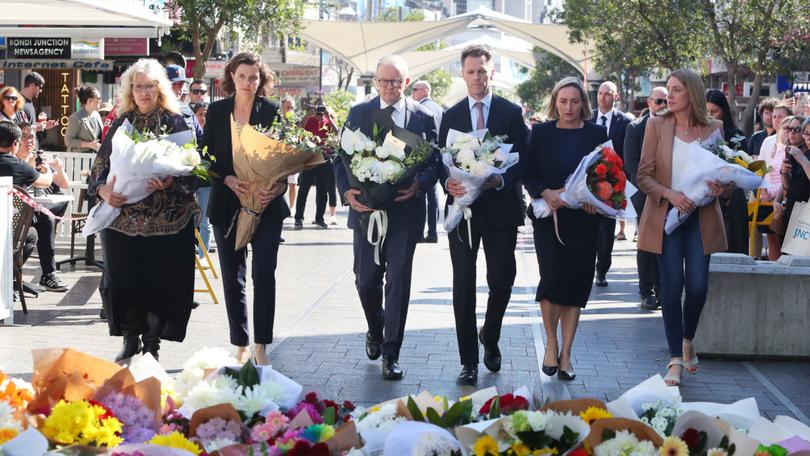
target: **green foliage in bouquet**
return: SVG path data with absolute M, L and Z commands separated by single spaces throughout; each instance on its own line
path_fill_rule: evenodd
M 468 400 L 463 400 L 455 403 L 448 408 L 447 400 L 443 399 L 446 412 L 442 415 L 434 408 L 428 407 L 425 414 L 423 414 L 414 400 L 409 395 L 408 400 L 407 407 L 412 416 L 415 421 L 420 421 L 427 422 L 446 429 L 451 429 L 471 422 L 472 408 L 472 401 Z

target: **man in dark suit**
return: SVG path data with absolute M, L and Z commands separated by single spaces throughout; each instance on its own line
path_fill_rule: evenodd
M 608 132 L 608 137 L 613 143 L 614 148 L 620 157 L 623 157 L 624 142 L 627 125 L 631 122 L 631 118 L 626 114 L 614 108 L 615 101 L 618 97 L 617 87 L 612 81 L 605 81 L 600 86 L 597 93 L 598 108 L 593 111 L 593 122 L 606 128 Z M 605 288 L 608 284 L 606 275 L 610 268 L 612 261 L 612 254 L 616 223 L 615 219 L 603 217 L 600 228 L 597 251 L 596 276 L 596 286 Z M 624 239 L 622 222 L 620 233 L 620 239 Z
M 484 346 L 484 364 L 491 372 L 498 372 L 501 366 L 501 356 L 498 345 L 503 317 L 510 299 L 516 272 L 515 251 L 517 230 L 523 223 L 525 210 L 523 204 L 518 166 L 513 166 L 505 174 L 492 176 L 486 181 L 485 189 L 471 207 L 472 218 L 461 222 L 449 235 L 449 246 L 453 268 L 453 302 L 457 336 L 462 368 L 456 380 L 461 384 L 475 385 L 478 375 L 478 341 Z M 492 93 L 490 83 L 494 70 L 491 51 L 484 46 L 474 45 L 464 49 L 461 56 L 462 74 L 468 89 L 468 96 L 446 111 L 441 123 L 439 144 L 444 148 L 449 129 L 465 132 L 487 128 L 492 135 L 507 135 L 506 142 L 513 145 L 513 152 L 521 151 L 527 146 L 528 130 L 523 120 L 521 107 Z M 476 309 L 476 262 L 479 246 L 482 242 L 486 258 L 489 293 L 485 322 L 477 334 Z M 453 198 L 465 195 L 465 189 L 458 181 L 448 178 L 446 171 L 442 166 L 443 176 L 441 180 L 449 194 L 447 204 L 453 204 Z M 468 239 L 467 223 L 471 224 L 472 240 Z
M 667 107 L 667 89 L 663 87 L 655 87 L 647 99 L 649 113 L 627 126 L 624 144 L 624 164 L 628 179 L 637 187 L 636 179 L 647 122 L 650 116 L 654 116 L 659 112 Z M 660 279 L 656 255 L 645 251 L 637 250 L 637 264 L 639 279 L 639 291 L 641 298 L 641 309 L 654 310 L 660 308 Z M 644 207 L 646 196 L 643 192 L 639 191 L 630 198 L 640 220 Z
M 417 240 L 421 239 L 425 216 L 425 198 L 421 195 L 434 187 L 437 177 L 438 153 L 434 152 L 426 166 L 406 188 L 401 189 L 393 203 L 381 208 L 371 208 L 358 201 L 361 190 L 351 188 L 343 162 L 335 165 L 336 182 L 344 205 L 350 205 L 348 225 L 355 232 L 353 241 L 355 282 L 369 329 L 366 335 L 366 353 L 373 360 L 383 357 L 382 374 L 385 379 L 396 380 L 402 378 L 403 372 L 398 363 L 398 357 L 403 338 L 409 301 L 413 256 Z M 435 125 L 430 111 L 403 95 L 403 89 L 409 85 L 407 64 L 400 56 L 386 56 L 378 62 L 375 78 L 380 96 L 351 108 L 344 128 L 358 129 L 371 139 L 374 124 L 383 129 L 389 128 L 393 125 L 404 128 L 428 141 L 435 141 Z M 384 208 L 388 217 L 388 229 L 380 256 L 380 265 L 375 262 L 373 245 L 369 243 L 359 220 L 360 213 L 371 211 Z M 383 310 L 383 294 L 386 298 Z

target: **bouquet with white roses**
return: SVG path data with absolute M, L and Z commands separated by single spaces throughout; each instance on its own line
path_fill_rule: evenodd
M 505 136 L 491 136 L 487 129 L 477 130 L 467 134 L 450 128 L 447 136 L 446 147 L 442 149 L 442 160 L 451 178 L 460 181 L 466 192 L 464 196 L 459 198 L 454 198 L 453 204 L 448 208 L 444 224 L 446 230 L 450 231 L 456 227 L 463 218 L 469 220 L 472 212 L 468 209 L 480 195 L 486 180 L 491 176 L 503 174 L 508 169 L 519 162 L 519 153 L 511 151 L 513 145 L 504 143 Z
M 210 162 L 203 160 L 194 143 L 193 129 L 167 135 L 158 135 L 136 131 L 129 121 L 125 120 L 112 137 L 112 150 L 109 158 L 110 164 L 108 179 L 115 177 L 114 192 L 120 193 L 127 197 L 127 204 L 134 204 L 148 197 L 153 191 L 147 188 L 150 180 L 156 178 L 162 180 L 170 176 L 177 177 L 195 175 L 207 181 Z M 102 230 L 111 225 L 121 212 L 121 208 L 115 208 L 102 201 L 90 210 L 82 235 L 88 236 Z
M 385 208 L 395 200 L 400 190 L 409 187 L 424 165 L 429 162 L 433 151 L 433 145 L 414 133 L 394 125 L 384 136 L 379 126 L 375 122 L 370 139 L 358 128 L 354 129 L 348 123 L 343 129 L 340 139 L 340 155 L 351 188 L 361 190 L 361 194 L 357 196 L 357 200 L 375 211 L 361 213 L 359 219 L 369 243 L 375 245 L 375 262 L 379 263 L 379 252 L 384 242 L 388 223 Z

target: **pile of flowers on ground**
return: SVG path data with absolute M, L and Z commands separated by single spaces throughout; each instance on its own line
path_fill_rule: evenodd
M 221 349 L 204 349 L 191 357 L 182 372 L 172 378 L 148 355 L 126 368 L 71 350 L 37 350 L 31 384 L 0 374 L 0 455 L 40 455 L 51 449 L 67 454 L 151 455 L 317 455 L 372 455 L 499 456 L 503 455 L 642 456 L 787 456 L 810 451 L 810 427 L 784 416 L 772 421 L 761 418 L 754 399 L 748 399 L 732 404 L 686 403 L 656 375 L 608 404 L 592 398 L 536 404 L 534 395 L 526 386 L 502 395 L 492 386 L 456 400 L 426 392 L 395 399 L 368 408 L 324 398 L 313 392 L 303 394 L 301 386 L 267 366 L 233 366 L 234 360 Z

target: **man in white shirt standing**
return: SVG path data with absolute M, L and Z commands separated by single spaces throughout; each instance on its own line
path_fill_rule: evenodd
M 428 81 L 420 80 L 413 84 L 412 89 L 412 98 L 433 113 L 436 131 L 439 131 L 444 109 L 431 98 L 431 86 Z M 433 243 L 438 243 L 437 229 L 438 209 L 437 198 L 435 188 L 425 192 L 427 200 L 427 217 L 426 221 L 428 228 L 427 235 L 416 242 Z
M 605 81 L 600 86 L 597 93 L 598 108 L 593 111 L 593 122 L 606 128 L 609 138 L 613 143 L 614 149 L 622 159 L 626 129 L 632 119 L 626 114 L 613 107 L 618 96 L 616 84 L 610 81 Z M 606 275 L 610 268 L 614 239 L 616 220 L 611 218 L 604 217 L 601 223 L 597 252 L 596 275 L 596 286 L 605 288 L 608 284 Z M 619 234 L 616 238 L 620 240 L 625 240 L 624 227 L 624 221 L 621 221 Z

